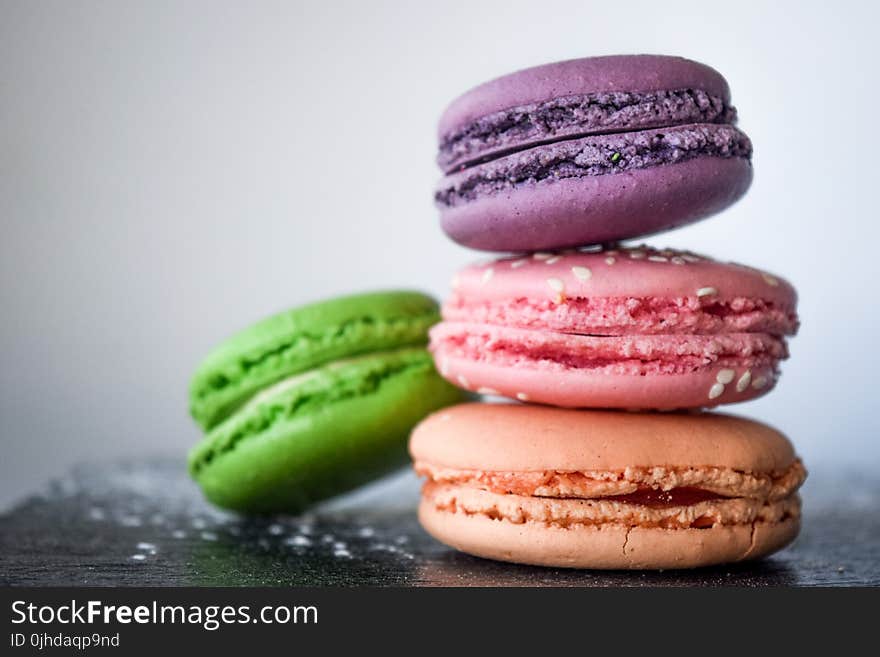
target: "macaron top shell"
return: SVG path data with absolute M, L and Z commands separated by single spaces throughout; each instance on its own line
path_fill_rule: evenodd
M 453 295 L 447 306 L 453 307 L 460 304 L 489 304 L 514 300 L 551 300 L 559 304 L 577 299 L 662 297 L 667 298 L 693 298 L 725 302 L 746 298 L 763 300 L 786 312 L 793 312 L 797 302 L 797 295 L 793 286 L 781 277 L 740 264 L 719 262 L 708 257 L 685 251 L 637 246 L 555 252 L 540 252 L 529 255 L 513 256 L 470 266 L 460 271 L 453 279 Z
M 447 171 L 505 148 L 518 147 L 557 135 L 590 134 L 665 125 L 705 122 L 734 123 L 735 111 L 730 105 L 730 93 L 726 80 L 711 67 L 684 58 L 658 55 L 618 55 L 568 60 L 530 68 L 506 75 L 477 86 L 451 103 L 440 118 L 438 129 L 440 148 L 439 164 Z M 518 125 L 536 111 L 543 115 L 539 106 L 559 100 L 563 106 L 543 108 L 549 111 L 533 131 Z M 523 139 L 498 138 L 482 144 L 472 138 L 481 131 L 504 132 L 511 129 Z M 569 105 L 573 113 L 566 122 L 573 125 L 550 126 L 565 114 Z
M 665 89 L 700 88 L 727 101 L 731 100 L 729 86 L 721 74 L 711 67 L 682 57 L 644 54 L 640 55 L 617 55 L 572 59 L 528 68 L 505 75 L 479 85 L 459 97 L 448 106 L 440 119 L 438 131 L 441 136 L 458 126 L 481 116 L 520 104 L 540 102 L 556 97 L 595 92 L 645 92 Z
M 311 304 L 274 315 L 234 335 L 211 352 L 198 367 L 190 386 L 190 408 L 192 416 L 202 428 L 208 430 L 227 417 L 258 391 L 275 382 L 334 360 L 389 349 L 424 345 L 427 340 L 427 329 L 438 320 L 437 304 L 432 298 L 418 292 L 392 291 L 348 296 Z
M 410 454 L 415 461 L 444 467 L 468 470 L 519 472 L 554 470 L 568 472 L 591 471 L 619 471 L 631 467 L 726 468 L 749 473 L 777 473 L 790 468 L 796 459 L 792 445 L 785 436 L 769 426 L 736 416 L 711 413 L 638 413 L 574 410 L 530 405 L 473 403 L 447 408 L 431 415 L 414 430 L 410 443 Z

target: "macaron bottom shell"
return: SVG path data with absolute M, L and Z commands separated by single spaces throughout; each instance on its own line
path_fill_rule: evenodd
M 437 540 L 465 553 L 489 559 L 532 565 L 571 568 L 600 569 L 687 569 L 761 558 L 784 547 L 793 541 L 800 529 L 799 518 L 788 518 L 779 522 L 756 522 L 744 525 L 681 529 L 644 528 L 615 525 L 557 527 L 538 523 L 513 523 L 507 520 L 478 515 L 467 515 L 439 510 L 423 499 L 419 508 L 419 520 L 426 531 Z
M 534 251 L 594 244 L 649 235 L 702 219 L 732 204 L 746 192 L 752 180 L 752 165 L 744 158 L 699 157 L 686 161 L 618 173 L 524 184 L 512 189 L 481 197 L 469 202 L 441 209 L 441 226 L 449 237 L 463 246 L 488 251 Z
M 521 401 L 571 408 L 615 408 L 631 410 L 667 410 L 706 407 L 748 401 L 766 393 L 775 386 L 777 375 L 771 366 L 733 368 L 722 366 L 685 374 L 655 374 L 651 375 L 617 374 L 579 369 L 563 369 L 538 362 L 516 366 L 475 361 L 438 354 L 438 364 L 449 382 L 465 389 L 482 394 L 503 396 Z
M 349 490 L 389 472 L 406 463 L 406 440 L 414 424 L 433 411 L 461 400 L 464 393 L 445 382 L 436 372 L 426 350 L 414 348 L 381 353 L 327 365 L 278 384 L 276 391 L 267 390 L 209 433 L 190 454 L 190 471 L 210 501 L 222 507 L 246 513 L 297 513 L 317 502 Z

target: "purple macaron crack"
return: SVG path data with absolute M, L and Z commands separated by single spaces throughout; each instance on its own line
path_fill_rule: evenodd
M 594 134 L 636 131 L 654 127 L 701 123 L 734 124 L 737 111 L 722 98 L 700 89 L 679 89 L 639 93 L 621 92 L 591 93 L 554 98 L 543 102 L 517 106 L 480 117 L 442 136 L 439 147 L 438 164 L 447 172 L 508 153 L 559 139 L 569 139 Z
M 440 208 L 454 207 L 485 197 L 529 185 L 542 184 L 568 178 L 613 174 L 680 162 L 704 156 L 749 159 L 753 150 L 748 136 L 732 125 L 703 123 L 657 129 L 597 135 L 561 141 L 515 153 L 471 167 L 445 178 L 435 194 L 435 201 Z

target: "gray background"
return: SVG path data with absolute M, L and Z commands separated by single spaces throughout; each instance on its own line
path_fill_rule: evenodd
M 755 142 L 755 182 L 746 199 L 718 217 L 650 240 L 768 269 L 788 277 L 800 290 L 802 327 L 775 393 L 734 410 L 769 422 L 788 432 L 812 469 L 876 464 L 879 444 L 875 407 L 878 256 L 877 137 L 870 115 L 879 105 L 875 68 L 880 58 L 873 3 L 540 2 L 524 1 L 442 3 L 15 2 L 0 0 L 0 442 L 0 505 L 6 504 L 75 462 L 156 453 L 184 453 L 199 437 L 186 412 L 188 377 L 201 356 L 224 336 L 269 313 L 327 295 L 378 287 L 415 286 L 443 296 L 453 270 L 481 255 L 457 247 L 441 235 L 431 200 L 436 120 L 446 103 L 474 84 L 519 68 L 569 57 L 626 52 L 674 53 L 705 61 L 728 77 L 744 128 Z

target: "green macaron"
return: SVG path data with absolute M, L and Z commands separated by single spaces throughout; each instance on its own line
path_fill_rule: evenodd
M 444 381 L 436 372 L 426 345 L 428 328 L 439 320 L 437 305 L 430 297 L 414 292 L 384 292 L 350 296 L 316 303 L 270 317 L 229 339 L 208 355 L 193 377 L 190 389 L 191 416 L 208 434 L 190 453 L 188 469 L 212 502 L 226 508 L 251 513 L 298 512 L 316 502 L 359 486 L 407 462 L 406 439 L 413 426 L 433 410 L 461 401 L 463 393 Z

